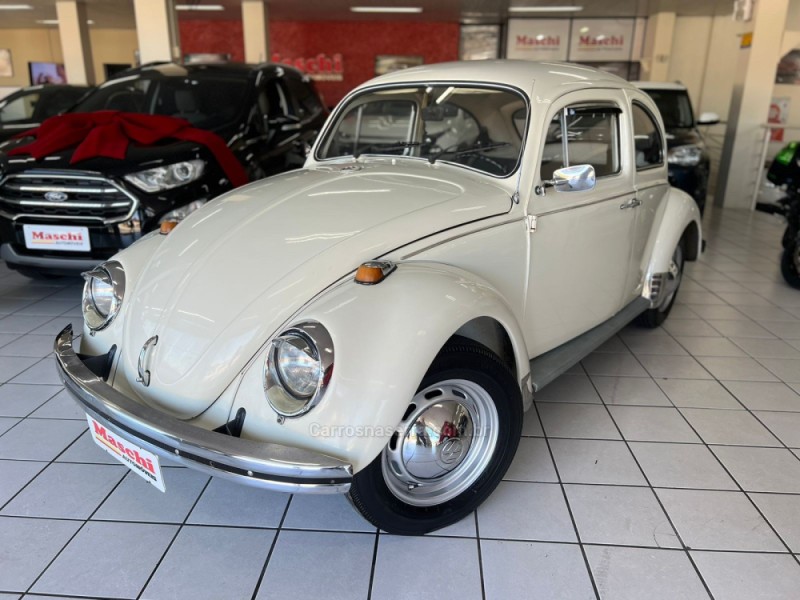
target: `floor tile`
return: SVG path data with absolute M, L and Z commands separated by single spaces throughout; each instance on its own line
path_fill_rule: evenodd
M 522 434 L 524 436 L 542 436 L 544 435 L 537 410 L 532 406 L 524 415 L 523 421 Z
M 65 419 L 79 420 L 85 422 L 86 418 L 86 414 L 73 397 L 66 390 L 62 390 L 49 400 L 36 409 L 30 416 L 34 418 Z M 27 386 L 30 387 L 49 387 L 47 386 Z
M 589 375 L 625 376 L 632 377 L 646 377 L 647 373 L 637 359 L 631 355 L 622 354 L 594 353 L 581 360 L 583 365 Z
M 800 339 L 800 322 L 788 323 L 784 321 L 773 321 L 763 320 L 758 323 L 764 331 L 767 331 L 777 337 L 786 340 L 795 340 Z
M 550 443 L 559 474 L 563 482 L 574 483 L 598 483 L 622 485 L 646 485 L 645 480 L 626 444 L 621 441 L 552 439 Z
M 650 354 L 659 355 L 687 355 L 686 351 L 676 340 L 669 336 L 654 336 L 650 337 L 638 336 L 629 336 L 625 338 L 625 342 L 631 352 L 638 356 Z
M 36 358 L 22 357 L 4 357 L 0 362 L 0 384 L 11 380 L 24 371 L 36 363 L 41 359 Z
M 796 495 L 772 494 L 765 494 L 751 493 L 749 495 L 776 531 L 793 552 L 800 553 L 800 496 Z
M 4 565 L 0 572 L 0 590 L 25 592 L 35 580 L 83 524 L 77 521 L 0 517 L 0 565 Z
M 750 446 L 780 446 L 779 440 L 773 435 L 750 413 L 743 411 L 705 409 L 690 408 L 679 409 L 694 429 L 707 444 L 737 445 Z
M 705 356 L 728 357 L 742 357 L 747 356 L 746 352 L 741 348 L 726 338 L 718 337 L 697 337 L 681 336 L 676 338 L 679 343 L 692 355 L 696 357 Z M 742 339 L 750 339 L 748 338 L 739 338 Z
M 555 484 L 501 482 L 497 489 L 478 509 L 478 521 L 481 538 L 516 539 L 546 541 L 576 541 L 574 530 L 560 486 Z
M 13 459 L 49 461 L 55 458 L 81 434 L 87 427 L 86 423 L 74 421 L 37 419 L 27 419 L 0 437 L 0 459 Z
M 35 364 L 31 366 L 14 377 L 10 381 L 14 383 L 31 384 L 38 384 L 59 385 L 61 381 L 57 373 L 53 357 L 45 357 Z
M 0 436 L 1 436 L 10 430 L 15 426 L 21 422 L 21 419 L 8 417 L 0 417 Z
M 724 381 L 723 383 L 728 390 L 735 395 L 744 406 L 751 410 L 795 411 L 800 412 L 800 395 L 785 384 L 778 382 L 752 382 Z
M 577 545 L 485 540 L 481 540 L 481 554 L 484 582 L 487 600 L 505 600 L 511 598 L 530 598 L 534 590 L 537 597 L 552 599 L 560 598 L 572 600 L 595 599 L 594 593 L 584 560 Z M 511 572 L 517 576 L 508 576 Z
M 682 551 L 650 548 L 631 548 L 607 546 L 588 546 L 585 551 L 592 570 L 601 600 L 640 600 L 644 598 L 651 600 L 708 600 L 709 596 L 686 554 Z
M 755 508 L 745 494 L 737 491 L 676 490 L 658 489 L 656 491 L 673 523 L 686 546 L 691 549 L 778 552 L 787 550 Z
M 16 494 L 26 485 L 43 469 L 48 465 L 44 462 L 0 460 L 0 508 Z
M 25 334 L 34 330 L 52 319 L 50 316 L 23 316 L 11 315 L 0 319 L 0 333 L 8 333 Z
M 376 528 L 361 516 L 343 495 L 312 495 L 297 494 L 293 496 L 283 524 L 283 528 L 294 529 L 310 529 L 326 531 L 375 532 Z
M 87 519 L 104 500 L 124 476 L 128 469 L 120 465 L 89 465 L 54 463 L 46 468 L 21 492 L 2 509 L 3 515 L 77 519 Z
M 275 531 L 235 528 L 184 526 L 178 535 L 141 596 L 142 600 L 163 598 L 195 600 L 250 597 L 256 589 L 261 571 L 266 561 L 275 536 Z
M 698 316 L 703 319 L 730 320 L 749 320 L 748 317 L 734 307 L 726 305 L 694 305 L 689 308 Z M 745 289 L 733 282 L 704 282 L 703 285 L 722 285 L 726 287 L 736 286 L 743 290 Z M 690 332 L 688 335 L 692 335 Z
M 84 424 L 83 427 L 85 430 L 72 445 L 69 446 L 56 460 L 56 462 L 66 462 L 119 465 L 120 463 L 108 453 L 98 447 Z
M 557 482 L 558 478 L 545 440 L 541 438 L 522 438 L 514 459 L 504 478 L 505 480 L 547 482 Z
M 605 407 L 601 405 L 540 403 L 537 406 L 545 433 L 551 437 L 602 439 L 620 439 L 619 434 Z
M 85 595 L 108 598 L 133 598 L 137 596 L 177 531 L 177 527 L 168 525 L 88 522 L 78 533 L 32 588 L 35 593 Z M 203 550 L 204 554 L 213 550 L 213 545 Z
M 718 337 L 722 334 L 707 322 L 701 319 L 683 319 L 673 321 L 669 319 L 662 325 L 666 331 L 672 336 L 681 336 L 686 335 L 701 336 Z
M 715 598 L 727 600 L 785 600 L 796 597 L 797 591 L 800 587 L 800 566 L 790 555 L 706 552 L 692 552 L 691 554 L 702 576 Z
M 717 380 L 746 381 L 776 381 L 776 377 L 754 359 L 747 357 L 699 357 L 698 360 Z
M 751 356 L 757 358 L 800 358 L 800 350 L 793 347 L 783 340 L 773 339 L 749 338 L 732 338 L 733 342 L 745 351 Z
M 212 478 L 187 520 L 188 523 L 196 524 L 256 527 L 278 527 L 285 511 L 290 495 L 267 491 L 236 484 L 219 478 Z
M 709 380 L 696 380 L 666 379 L 656 381 L 675 406 L 682 407 L 733 409 L 743 409 L 742 405 L 717 381 Z
M 50 354 L 53 350 L 54 340 L 52 336 L 40 335 L 23 335 L 7 345 L 0 347 L 0 356 L 7 357 L 13 356 L 20 357 L 25 357 L 42 358 Z
M 601 403 L 600 399 L 586 373 L 572 374 L 567 373 L 560 376 L 535 395 L 536 402 L 564 402 L 587 403 Z
M 776 448 L 753 448 L 729 446 L 712 446 L 712 450 L 735 479 L 745 491 L 766 492 L 800 493 L 800 460 L 788 450 Z
M 711 319 L 707 321 L 714 329 L 724 336 L 729 337 L 775 338 L 775 336 L 766 329 L 753 321 L 747 320 L 724 320 Z
M 659 356 L 650 355 L 640 357 L 641 362 L 653 378 L 698 379 L 711 379 L 711 375 L 691 356 Z
M 671 406 L 670 401 L 651 378 L 594 376 L 592 379 L 604 403 L 608 404 L 631 405 Z
M 665 547 L 680 547 L 679 541 L 650 488 L 636 487 L 585 485 L 578 485 L 568 484 L 565 488 L 581 541 L 586 543 Z
M 677 409 L 673 408 L 656 407 L 610 406 L 609 410 L 626 440 L 633 441 L 651 441 L 701 443 L 699 439 L 686 422 Z
M 789 383 L 800 383 L 800 359 L 789 359 L 764 358 L 759 360 L 759 362 L 782 381 Z
M 49 399 L 58 393 L 62 388 L 58 386 L 34 385 L 23 385 L 7 383 L 0 387 L 0 417 L 24 417 L 30 414 Z
M 784 445 L 793 448 L 800 448 L 800 413 L 774 412 L 757 411 L 753 413 Z
M 409 595 L 409 574 L 413 574 L 411 579 L 424 583 L 424 595 L 433 598 L 447 598 L 457 594 L 459 600 L 478 599 L 482 598 L 477 544 L 475 540 L 452 538 L 422 538 L 382 535 L 379 540 L 371 597 L 383 600 L 407 599 Z M 444 574 L 458 574 L 456 580 Z M 458 588 L 454 592 L 454 580 Z
M 683 444 L 632 442 L 629 445 L 651 485 L 658 487 L 681 488 L 699 488 L 729 490 L 737 489 L 736 484 L 725 471 L 716 458 L 705 446 L 692 444 Z
M 630 354 L 629 349 L 619 336 L 614 336 L 605 342 L 595 350 L 595 352 L 614 353 Z

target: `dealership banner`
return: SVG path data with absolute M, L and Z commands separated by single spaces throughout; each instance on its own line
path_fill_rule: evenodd
M 542 60 L 567 60 L 567 53 L 570 25 L 570 19 L 510 19 L 508 23 L 507 44 L 507 57 L 513 59 Z
M 577 62 L 607 61 L 629 61 L 631 57 L 634 29 L 634 19 L 574 19 L 572 23 L 571 37 L 569 47 L 569 60 Z

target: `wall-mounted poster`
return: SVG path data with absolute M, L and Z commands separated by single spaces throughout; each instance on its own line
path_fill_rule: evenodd
M 0 49 L 0 77 L 13 77 L 13 66 L 11 57 L 11 53 L 10 49 Z
M 773 97 L 771 101 L 768 117 L 768 123 L 784 125 L 788 122 L 789 107 L 791 102 L 791 97 Z M 770 141 L 779 142 L 784 141 L 784 128 L 771 129 L 770 136 Z
M 67 84 L 67 78 L 63 63 L 43 62 L 28 62 L 31 85 L 48 84 Z
M 576 62 L 591 62 L 630 61 L 631 57 L 634 28 L 634 19 L 574 19 L 572 23 L 572 30 L 569 48 L 569 60 Z
M 459 60 L 478 60 L 495 59 L 499 57 L 500 25 L 462 25 L 460 31 L 460 45 Z
M 375 57 L 375 76 L 424 64 L 424 60 L 422 56 L 379 55 Z
M 509 19 L 508 25 L 506 57 L 515 59 L 562 61 L 567 59 L 567 52 L 569 40 L 570 19 Z

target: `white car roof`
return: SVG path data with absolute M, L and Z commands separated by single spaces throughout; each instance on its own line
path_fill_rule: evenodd
M 687 88 L 682 84 L 675 82 L 664 82 L 642 81 L 633 81 L 632 84 L 644 90 L 650 89 L 657 90 L 686 90 Z
M 400 70 L 380 76 L 361 85 L 357 89 L 380 85 L 442 81 L 451 81 L 502 84 L 514 86 L 530 94 L 532 83 L 536 81 L 536 96 L 540 102 L 556 98 L 568 90 L 592 88 L 615 88 L 636 89 L 629 82 L 617 76 L 591 67 L 563 62 L 542 62 L 506 59 L 498 60 L 464 61 L 432 64 Z

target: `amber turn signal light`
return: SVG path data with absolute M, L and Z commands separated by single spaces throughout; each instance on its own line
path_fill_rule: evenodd
M 165 235 L 169 233 L 177 226 L 178 222 L 176 221 L 163 221 L 160 226 L 160 234 Z
M 364 285 L 374 285 L 379 283 L 385 279 L 388 275 L 396 269 L 396 265 L 389 261 L 368 261 L 359 266 L 354 279 L 356 283 Z

